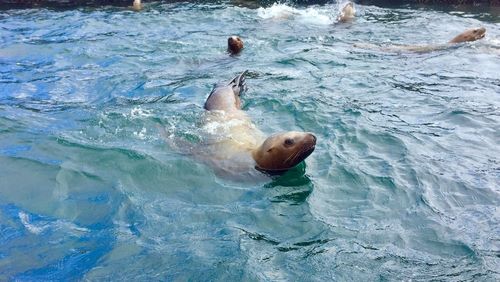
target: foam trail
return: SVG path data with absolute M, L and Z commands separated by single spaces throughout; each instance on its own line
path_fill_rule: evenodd
M 266 8 L 259 7 L 258 12 L 258 16 L 264 19 L 286 19 L 298 14 L 299 14 L 299 10 L 296 9 L 285 4 L 275 3 L 270 7 Z
M 65 230 L 65 233 L 71 234 L 75 234 L 83 232 L 89 232 L 88 228 L 80 227 L 70 222 L 60 220 L 50 221 L 46 220 L 38 219 L 33 222 L 31 215 L 22 211 L 19 211 L 18 216 L 21 222 L 28 231 L 33 234 L 38 235 L 50 228 L 52 231 L 61 229 Z
M 263 19 L 281 20 L 284 19 L 291 20 L 295 20 L 305 24 L 322 25 L 328 25 L 333 23 L 333 19 L 329 16 L 330 12 L 319 7 L 310 7 L 306 9 L 298 9 L 284 4 L 275 3 L 271 7 L 265 8 L 259 8 L 257 12 L 259 17 Z

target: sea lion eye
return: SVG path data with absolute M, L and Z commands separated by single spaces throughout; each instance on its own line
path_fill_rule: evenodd
M 284 142 L 284 143 L 286 146 L 290 146 L 294 144 L 294 140 L 290 138 L 287 138 Z

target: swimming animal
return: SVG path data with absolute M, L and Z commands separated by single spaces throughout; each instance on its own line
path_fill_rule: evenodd
M 207 98 L 204 107 L 206 114 L 202 123 L 203 141 L 191 152 L 194 157 L 211 166 L 217 175 L 234 180 L 262 178 L 262 176 L 281 174 L 301 163 L 306 158 L 315 150 L 316 138 L 312 133 L 307 132 L 291 131 L 274 134 L 266 138 L 262 132 L 257 128 L 245 111 L 241 110 L 241 94 L 246 89 L 245 77 L 246 71 L 237 76 L 228 83 L 216 85 Z
M 469 29 L 461 33 L 448 42 L 450 43 L 459 43 L 464 42 L 475 41 L 484 38 L 486 31 L 485 27 L 481 27 L 477 28 Z
M 133 2 L 132 9 L 136 11 L 140 11 L 143 7 L 141 1 L 142 0 L 134 0 Z
M 451 47 L 458 43 L 469 42 L 478 40 L 484 38 L 487 30 L 483 27 L 468 29 L 456 36 L 447 43 L 443 44 L 433 45 L 398 45 L 380 46 L 372 44 L 354 44 L 354 46 L 366 49 L 376 49 L 384 51 L 393 52 L 409 52 L 422 53 L 435 51 L 439 50 L 443 50 Z
M 356 12 L 354 7 L 354 3 L 349 1 L 350 2 L 345 3 L 337 20 L 340 22 L 347 22 L 353 20 Z
M 239 53 L 243 48 L 243 42 L 240 37 L 236 36 L 230 36 L 228 39 L 228 52 L 229 52 L 234 55 Z

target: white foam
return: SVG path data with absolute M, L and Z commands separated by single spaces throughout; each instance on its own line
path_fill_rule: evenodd
M 263 19 L 267 19 L 282 20 L 280 19 L 296 20 L 302 23 L 308 24 L 321 25 L 328 25 L 334 22 L 330 16 L 329 10 L 324 10 L 318 7 L 310 7 L 306 9 L 299 9 L 289 6 L 285 4 L 275 3 L 271 7 L 258 9 L 258 16 Z
M 130 114 L 132 118 L 136 118 L 147 117 L 153 116 L 152 115 L 151 111 L 142 109 L 141 107 L 135 107 L 131 110 Z
M 495 45 L 495 47 L 500 47 L 500 38 L 496 38 L 488 37 L 488 34 L 486 34 L 485 41 L 493 45 Z
M 63 229 L 72 233 L 76 235 L 73 231 L 77 231 L 78 233 L 85 232 L 89 232 L 89 229 L 81 227 L 69 222 L 58 220 L 51 222 L 43 221 L 36 224 L 30 223 L 31 219 L 30 215 L 24 212 L 20 211 L 18 214 L 21 222 L 27 230 L 33 234 L 37 235 L 45 231 L 46 229 L 51 228 L 54 230 Z
M 220 112 L 214 112 L 216 115 L 213 117 L 208 117 L 204 126 L 203 125 L 203 130 L 207 133 L 213 135 L 217 134 L 218 135 L 229 135 L 233 127 L 246 126 L 252 125 L 248 121 L 243 119 L 226 117 L 226 113 L 222 111 Z
M 21 222 L 30 233 L 37 234 L 37 235 L 44 231 L 47 227 L 46 225 L 38 226 L 34 225 L 30 223 L 30 216 L 22 211 L 18 213 L 19 219 L 20 217 Z
M 301 14 L 300 18 L 301 22 L 319 25 L 329 25 L 333 23 L 334 22 L 330 16 L 326 14 L 324 13 L 326 12 L 313 8 L 308 8 Z
M 297 14 L 300 14 L 298 10 L 285 4 L 275 3 L 270 7 L 266 8 L 264 8 L 260 7 L 257 12 L 258 12 L 258 16 L 264 19 L 285 19 Z
M 143 127 L 140 131 L 134 131 L 133 134 L 137 137 L 142 140 L 145 140 L 146 138 L 147 129 Z
M 215 121 L 207 123 L 204 125 L 203 129 L 206 133 L 211 134 L 215 134 L 228 133 L 232 127 L 243 125 L 244 123 L 243 121 L 236 119 L 232 119 L 225 122 L 221 122 Z

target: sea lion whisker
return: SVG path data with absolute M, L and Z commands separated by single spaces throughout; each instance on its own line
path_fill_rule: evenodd
M 286 158 L 288 159 L 284 162 L 287 163 L 290 161 L 292 162 L 292 163 L 296 161 L 297 157 L 299 157 L 300 156 L 311 148 L 311 146 L 307 147 L 303 146 L 305 147 L 301 148 L 302 149 L 296 152 L 288 158 Z M 292 156 L 293 158 L 291 160 L 289 160 Z
M 288 163 L 290 161 L 294 162 L 296 158 L 300 155 L 306 151 L 307 151 L 307 148 L 302 148 L 298 151 L 297 151 L 286 159 L 285 162 L 286 163 Z
M 293 162 L 294 161 L 296 161 L 296 159 L 298 156 L 302 156 L 305 153 L 315 148 L 313 147 L 316 145 L 312 144 L 306 144 L 306 146 L 305 146 L 298 152 L 294 158 Z
M 290 161 L 295 159 L 297 155 L 301 153 L 301 151 L 296 151 L 298 152 L 293 152 L 295 153 L 291 155 L 283 162 L 285 163 L 289 163 Z

